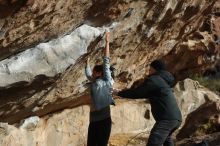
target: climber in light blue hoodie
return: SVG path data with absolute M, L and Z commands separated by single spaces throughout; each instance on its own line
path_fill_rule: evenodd
M 103 65 L 97 65 L 93 68 L 92 72 L 89 65 L 89 58 L 87 61 L 85 71 L 87 77 L 91 82 L 90 88 L 92 103 L 90 111 L 90 122 L 88 132 L 87 146 L 107 146 L 111 131 L 111 124 L 112 126 L 110 107 L 111 103 L 113 106 L 115 103 L 112 97 L 112 90 L 114 81 L 113 78 L 114 77 L 112 68 L 110 66 L 110 62 L 109 43 L 109 39 L 110 35 L 109 32 L 106 32 L 106 48 L 105 46 L 103 61 Z

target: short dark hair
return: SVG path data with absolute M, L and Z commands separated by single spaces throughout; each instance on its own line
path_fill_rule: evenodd
M 97 65 L 95 66 L 94 66 L 93 70 L 97 72 L 101 72 L 103 75 L 103 65 Z M 110 66 L 111 75 L 114 80 L 115 77 L 115 68 L 112 66 Z
M 162 59 L 156 59 L 158 60 L 154 60 L 150 65 L 152 67 L 157 71 L 164 70 L 166 70 L 166 66 L 164 62 L 165 61 L 160 60 Z
M 98 65 L 94 66 L 93 70 L 97 72 L 103 72 L 103 65 Z

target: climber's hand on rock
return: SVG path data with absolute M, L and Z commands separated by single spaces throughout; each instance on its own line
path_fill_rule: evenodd
M 90 58 L 87 58 L 86 64 L 89 65 L 90 63 Z
M 106 31 L 105 36 L 107 37 L 105 38 L 107 43 L 108 42 L 110 41 L 110 32 Z

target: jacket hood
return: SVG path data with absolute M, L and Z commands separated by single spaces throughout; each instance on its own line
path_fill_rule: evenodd
M 175 78 L 174 77 L 170 72 L 163 70 L 159 71 L 156 73 L 158 75 L 165 80 L 167 84 L 171 87 L 175 86 L 174 85 L 174 82 Z

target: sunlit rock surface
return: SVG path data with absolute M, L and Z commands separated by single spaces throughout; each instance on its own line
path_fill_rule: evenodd
M 30 82 L 34 80 L 37 75 L 44 75 L 49 77 L 53 77 L 59 73 L 63 73 L 71 64 L 75 64 L 78 58 L 87 53 L 87 49 L 91 42 L 95 40 L 98 36 L 103 35 L 104 29 L 91 27 L 87 25 L 82 25 L 70 34 L 50 41 L 45 43 L 42 43 L 33 48 L 31 48 L 23 52 L 8 59 L 2 60 L 0 63 L 0 86 L 3 87 L 14 83 L 23 81 Z
M 68 109 L 41 117 L 40 120 L 37 116 L 28 118 L 17 124 L 13 125 L 9 125 L 5 123 L 0 123 L 0 144 L 19 145 L 26 146 L 39 144 L 43 146 L 58 146 L 62 145 L 79 146 L 86 144 L 86 140 L 89 121 L 89 106 L 80 106 L 72 109 Z M 124 145 L 128 142 L 130 146 L 137 145 L 143 145 L 147 142 L 147 138 L 155 122 L 150 112 L 150 106 L 148 102 L 144 100 L 138 100 L 116 99 L 116 106 L 112 106 L 112 118 L 113 124 L 110 143 L 114 146 L 120 145 Z M 191 125 L 192 121 L 197 122 L 196 126 L 203 125 L 198 118 L 199 115 L 203 117 L 202 121 L 207 118 L 211 118 L 214 116 L 215 110 L 208 111 L 207 108 L 210 108 L 213 102 L 219 100 L 218 96 L 212 92 L 201 86 L 196 82 L 188 79 L 178 83 L 174 89 L 175 93 L 177 96 L 177 100 L 183 114 L 183 121 L 185 121 L 186 116 L 192 114 L 195 119 L 187 118 L 185 125 Z M 192 132 L 193 128 L 188 127 L 189 129 L 185 128 L 179 131 Z M 187 143 L 187 140 L 181 140 L 181 143 Z M 207 107 L 203 109 L 204 105 L 209 105 Z M 212 139 L 209 141 L 214 141 L 217 139 Z M 204 112 L 207 112 L 211 114 L 205 114 Z M 14 136 L 14 140 L 10 139 Z M 217 111 L 216 114 L 220 115 Z M 16 140 L 20 138 L 20 141 Z M 52 140 L 54 138 L 57 140 Z
M 101 37 L 106 27 L 111 27 L 111 41 L 110 39 L 111 63 L 116 67 L 116 72 L 115 87 L 123 89 L 138 85 L 148 74 L 148 67 L 151 61 L 157 58 L 163 58 L 168 65 L 168 70 L 174 74 L 177 80 L 184 79 L 191 74 L 198 73 L 203 73 L 207 67 L 211 66 L 219 56 L 219 5 L 219 1 L 215 0 L 175 0 L 171 1 L 165 0 L 154 0 L 148 1 L 140 0 L 136 1 L 124 0 L 69 0 L 65 1 L 61 0 L 46 0 L 42 1 L 30 0 L 15 0 L 11 1 L 5 0 L 0 0 L 0 102 L 0 121 L 6 123 L 13 124 L 17 123 L 29 117 L 36 116 L 42 118 L 36 126 L 36 128 L 48 129 L 40 125 L 42 120 L 47 116 L 50 121 L 50 114 L 62 114 L 67 108 L 74 110 L 73 114 L 79 113 L 79 115 L 75 115 L 76 119 L 80 119 L 84 112 L 78 112 L 80 106 L 89 104 L 91 102 L 85 87 L 87 81 L 84 74 L 84 68 L 86 59 L 90 57 L 92 66 L 102 61 L 102 52 L 104 45 L 104 41 Z M 197 109 L 202 104 L 206 102 L 206 97 L 204 92 L 197 91 L 196 83 L 182 83 L 182 85 L 177 85 L 175 93 L 185 118 L 188 113 Z M 62 145 L 72 144 L 71 138 L 78 144 L 84 143 L 87 124 L 84 124 L 80 132 L 75 130 L 69 133 L 84 133 L 82 140 L 78 134 L 68 139 L 66 135 L 63 138 L 68 140 L 62 140 L 58 134 L 55 142 L 50 144 L 58 143 Z M 134 131 L 142 129 L 150 129 L 151 127 L 147 127 L 143 116 L 145 104 L 142 104 L 140 111 L 140 123 L 136 123 L 133 128 L 130 124 L 127 125 L 128 130 Z M 121 120 L 118 124 L 120 128 L 112 130 L 116 133 L 125 130 L 125 126 L 126 121 Z M 48 134 L 50 138 L 46 139 L 44 135 L 40 135 L 42 140 L 41 142 L 46 145 L 53 135 Z M 34 145 L 37 140 L 32 140 L 28 141 L 24 139 L 23 143 L 27 144 Z M 123 106 L 117 107 L 125 113 L 129 114 L 125 107 L 126 103 Z M 14 127 L 9 125 L 15 131 L 19 134 L 20 129 Z M 25 129 L 21 129 L 25 131 L 24 135 L 20 134 L 20 139 L 24 138 L 26 134 Z M 5 143 L 13 142 L 9 136 Z M 183 89 L 190 89 L 186 86 L 191 86 L 192 90 L 188 92 Z M 2 130 L 3 135 L 7 135 L 8 131 Z M 191 95 L 193 100 L 183 97 Z M 152 118 L 147 123 L 153 124 Z M 89 121 L 82 117 L 82 121 Z M 126 119 L 126 114 L 121 117 Z M 2 127 L 8 127 L 4 123 Z M 112 116 L 117 118 L 117 114 Z M 64 121 L 67 116 L 63 116 Z M 131 119 L 128 123 L 133 123 Z M 138 107 L 136 106 L 132 111 Z

